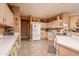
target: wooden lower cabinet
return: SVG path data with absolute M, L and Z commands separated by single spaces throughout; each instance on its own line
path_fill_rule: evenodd
M 61 45 L 58 45 L 58 55 L 61 56 L 79 56 L 79 52 L 73 50 L 65 47 Z
M 18 54 L 18 50 L 20 47 L 21 41 L 19 37 L 18 37 L 11 50 L 9 54 L 9 56 L 17 56 Z

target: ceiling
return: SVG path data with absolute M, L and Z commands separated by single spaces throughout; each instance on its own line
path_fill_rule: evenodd
M 68 12 L 73 15 L 76 14 L 78 15 L 79 13 L 79 3 L 11 3 L 11 5 L 15 5 L 20 7 L 21 15 L 24 16 L 31 15 L 35 17 L 42 18 L 48 18 L 59 13 L 64 12 Z

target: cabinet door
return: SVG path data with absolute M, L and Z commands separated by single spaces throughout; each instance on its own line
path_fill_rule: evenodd
M 11 11 L 10 12 L 9 23 L 10 26 L 13 26 L 13 15 Z
M 0 3 L 0 24 L 3 24 L 3 5 L 4 4 Z
M 11 16 L 10 11 L 8 6 L 6 4 L 6 25 L 9 26 L 10 26 L 9 19 L 10 21 L 9 17 Z
M 6 17 L 8 16 L 7 13 L 8 12 L 7 9 L 6 4 L 3 4 L 3 22 L 5 26 L 6 24 L 6 20 L 7 22 Z
M 13 26 L 13 15 L 11 11 L 7 5 L 7 9 L 6 7 L 7 10 L 6 21 L 7 19 L 6 24 L 9 26 Z

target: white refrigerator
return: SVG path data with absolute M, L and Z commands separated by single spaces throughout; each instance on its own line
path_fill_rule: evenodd
M 41 33 L 40 28 L 41 30 L 41 25 L 39 23 L 35 23 L 33 24 L 32 25 L 32 40 L 40 40 L 41 39 L 40 35 L 41 37 L 40 33 L 41 35 L 40 31 Z

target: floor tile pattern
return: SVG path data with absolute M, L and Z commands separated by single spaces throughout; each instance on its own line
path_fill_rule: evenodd
M 56 55 L 50 52 L 48 52 L 49 41 L 44 39 L 44 40 L 31 41 L 27 40 L 22 40 L 20 50 L 19 48 L 19 52 L 18 55 L 21 56 L 54 56 Z

